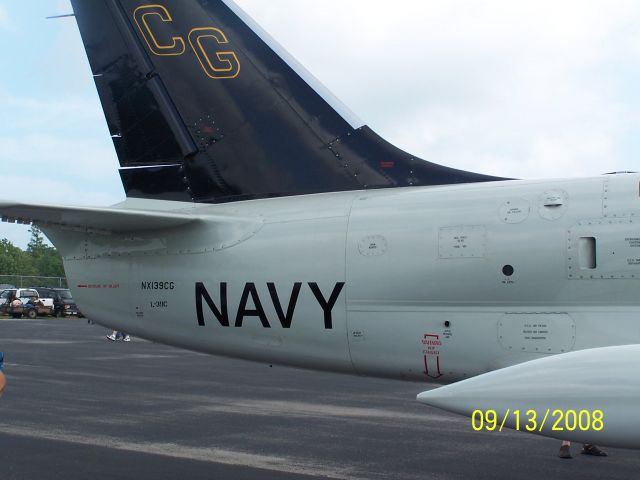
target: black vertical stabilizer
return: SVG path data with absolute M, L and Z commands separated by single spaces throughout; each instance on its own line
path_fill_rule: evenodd
M 365 126 L 286 53 L 230 0 L 163 0 L 159 3 L 139 0 L 71 0 L 121 166 L 121 176 L 128 197 L 205 202 L 219 202 L 255 198 L 365 189 L 491 181 L 499 179 L 444 167 L 420 160 L 390 145 Z

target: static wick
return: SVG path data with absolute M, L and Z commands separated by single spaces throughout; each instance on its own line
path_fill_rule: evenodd
M 71 17 L 75 17 L 75 14 L 73 13 L 69 14 L 50 16 L 46 17 L 46 19 L 55 19 Z

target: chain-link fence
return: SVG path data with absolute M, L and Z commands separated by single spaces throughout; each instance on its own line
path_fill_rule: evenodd
M 11 275 L 0 275 L 0 289 L 5 288 L 10 288 L 14 287 L 17 288 L 40 287 L 64 288 L 68 288 L 67 280 L 63 277 L 51 277 L 33 276 Z

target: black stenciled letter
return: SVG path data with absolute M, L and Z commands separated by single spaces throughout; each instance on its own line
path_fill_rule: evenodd
M 259 317 L 263 327 L 266 328 L 271 328 L 263 308 L 254 283 L 247 283 L 243 292 L 236 318 L 235 327 L 242 327 L 243 323 L 244 317 Z M 247 310 L 247 304 L 249 296 L 251 295 L 255 308 L 254 310 Z
M 324 312 L 325 329 L 333 329 L 332 316 L 332 311 L 345 284 L 344 282 L 336 284 L 329 300 L 327 301 L 324 297 L 317 283 L 309 283 L 309 287 L 310 287 L 317 300 Z
M 225 282 L 220 284 L 220 291 L 221 307 L 219 310 L 211 298 L 202 282 L 198 282 L 195 287 L 196 301 L 196 307 L 199 326 L 205 326 L 202 302 L 203 297 L 209 308 L 214 314 L 219 322 L 224 327 L 229 327 L 229 322 L 227 302 L 227 283 Z
M 275 283 L 267 283 L 268 287 L 273 304 L 281 324 L 283 328 L 287 329 L 291 328 L 292 322 L 300 291 L 301 291 L 302 283 L 295 283 L 292 292 L 287 310 L 286 317 L 281 304 L 278 295 Z

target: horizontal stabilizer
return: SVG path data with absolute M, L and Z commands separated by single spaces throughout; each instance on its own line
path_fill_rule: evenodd
M 24 204 L 0 201 L 0 214 L 2 222 L 56 226 L 108 233 L 123 233 L 175 228 L 189 223 L 201 221 L 201 217 L 183 212 L 177 213 L 146 210 L 128 209 L 113 207 L 109 208 Z

